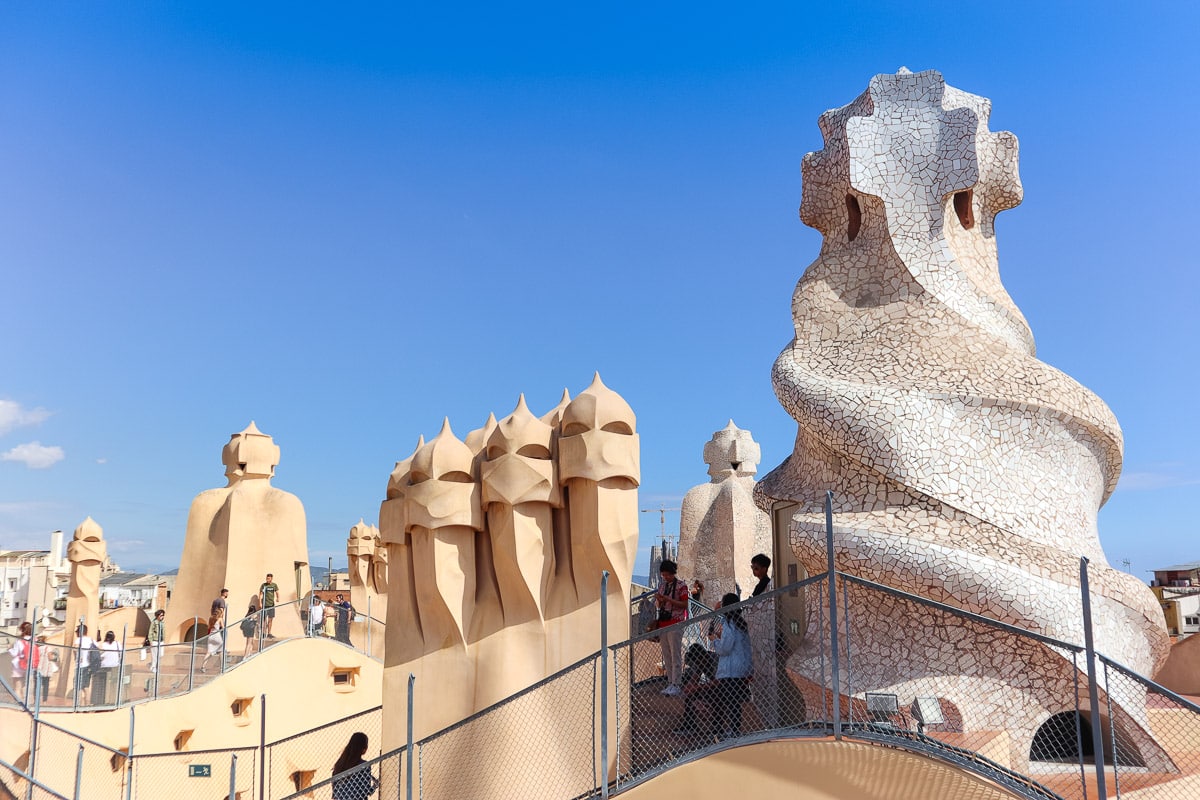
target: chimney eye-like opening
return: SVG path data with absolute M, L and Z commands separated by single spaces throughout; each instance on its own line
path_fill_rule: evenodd
M 954 194 L 953 199 L 953 203 L 956 214 L 960 223 L 963 228 L 968 230 L 972 228 L 975 223 L 973 215 L 973 190 L 969 189 Z
M 847 193 L 846 200 L 846 204 L 848 215 L 848 226 L 847 231 L 848 241 L 852 242 L 856 239 L 861 227 L 862 216 L 861 209 L 856 197 Z

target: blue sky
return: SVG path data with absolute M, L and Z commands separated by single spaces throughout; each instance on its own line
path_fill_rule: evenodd
M 642 507 L 676 507 L 685 490 L 706 480 L 701 447 L 731 417 L 762 443 L 763 474 L 789 454 L 796 427 L 773 397 L 769 366 L 791 337 L 791 288 L 820 249 L 820 235 L 798 222 L 801 156 L 821 147 L 817 115 L 854 99 L 877 72 L 939 68 L 950 84 L 993 100 L 992 128 L 1018 134 L 1026 202 L 997 220 L 1002 279 L 1033 329 L 1041 357 L 1098 393 L 1114 410 L 1126 433 L 1125 475 L 1099 520 L 1108 560 L 1148 579 L 1147 569 L 1200 558 L 1195 512 L 1200 496 L 1200 441 L 1195 420 L 1198 272 L 1195 246 L 1200 12 L 1191 4 L 811 4 L 555 4 L 509 12 L 491 4 L 381 11 L 362 5 L 204 3 L 5 4 L 0 22 L 0 548 L 45 547 L 50 529 L 72 530 L 88 514 L 103 525 L 113 557 L 126 568 L 164 568 L 177 564 L 190 501 L 201 490 L 222 485 L 221 446 L 252 419 L 283 448 L 275 482 L 305 502 L 312 563 L 343 560 L 348 529 L 362 517 L 375 521 L 391 467 L 448 415 L 458 435 L 511 411 L 521 391 L 538 413 L 602 375 L 637 411 L 642 444 Z M 640 570 L 659 518 L 644 515 Z

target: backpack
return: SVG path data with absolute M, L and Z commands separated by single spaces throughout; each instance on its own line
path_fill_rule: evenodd
M 17 666 L 22 670 L 37 669 L 39 662 L 39 653 L 38 648 L 32 645 L 30 641 L 21 640 L 21 645 L 20 652 L 17 658 Z M 30 660 L 29 655 L 32 648 L 32 668 L 30 665 Z
M 97 670 L 100 668 L 101 660 L 101 653 L 94 641 L 88 651 L 87 658 L 87 667 L 91 670 Z

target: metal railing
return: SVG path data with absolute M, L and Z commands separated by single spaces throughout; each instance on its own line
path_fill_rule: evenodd
M 1063 641 L 831 569 L 732 606 L 696 614 L 666 630 L 647 631 L 601 651 L 420 742 L 411 742 L 412 678 L 409 684 L 410 746 L 374 757 L 354 773 L 334 776 L 286 766 L 301 761 L 331 764 L 350 733 L 362 730 L 378 748 L 381 712 L 376 709 L 238 754 L 241 765 L 228 767 L 231 786 L 249 772 L 242 800 L 334 796 L 339 782 L 370 774 L 383 798 L 437 798 L 521 796 L 592 797 L 631 787 L 678 765 L 731 746 L 784 737 L 829 737 L 872 742 L 932 756 L 996 782 L 1022 798 L 1084 800 L 1131 796 L 1192 800 L 1200 783 L 1200 707 L 1083 645 Z M 86 796 L 117 799 L 124 780 L 139 794 L 167 784 L 187 754 L 127 754 L 92 742 L 93 759 L 108 760 L 115 783 L 89 789 Z M 54 736 L 75 736 L 35 719 L 29 732 L 35 744 L 28 774 L 56 796 L 71 795 L 43 773 L 36 754 Z M 663 665 L 680 658 L 684 666 L 677 692 L 671 688 Z M 1087 592 L 1085 561 L 1080 576 Z M 1084 602 L 1084 631 L 1090 627 Z
M 92 649 L 43 643 L 37 644 L 37 662 L 44 674 L 26 681 L 20 692 L 5 684 L 6 691 L 0 691 L 0 706 L 26 707 L 37 715 L 46 712 L 113 709 L 153 699 L 182 695 L 199 688 L 264 651 L 288 639 L 267 637 L 264 622 L 266 611 L 232 621 L 221 630 L 211 634 L 204 619 L 194 617 L 188 642 L 152 645 L 125 629 L 114 631 L 115 650 Z M 333 639 L 377 661 L 383 661 L 384 622 L 371 617 L 369 608 L 343 625 L 336 620 L 329 626 L 312 626 L 307 604 L 297 601 L 275 606 L 276 620 L 286 614 L 300 620 L 305 637 Z M 0 633 L 0 677 L 6 681 L 10 675 L 12 635 Z M 102 645 L 103 632 L 95 640 Z

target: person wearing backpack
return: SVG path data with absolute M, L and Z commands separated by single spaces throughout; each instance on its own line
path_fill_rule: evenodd
M 345 600 L 343 594 L 337 594 L 336 597 L 334 607 L 336 615 L 335 632 L 335 639 L 348 645 L 351 644 L 350 639 L 350 626 L 353 616 L 353 608 L 350 602 Z
M 37 650 L 32 641 L 32 624 L 26 621 L 21 623 L 19 630 L 19 635 L 8 652 L 11 658 L 11 676 L 16 698 L 23 698 L 26 685 L 26 675 L 37 668 L 38 660 Z

